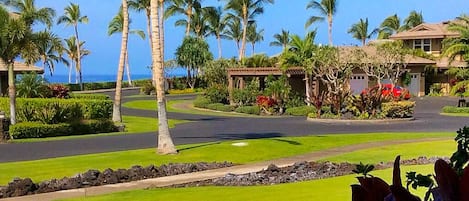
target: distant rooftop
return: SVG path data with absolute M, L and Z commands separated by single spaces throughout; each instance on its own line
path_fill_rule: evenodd
M 19 62 L 15 62 L 14 65 L 14 71 L 17 73 L 34 72 L 40 74 L 44 73 L 44 70 L 41 68 L 36 66 L 30 65 L 28 65 L 24 63 Z M 8 69 L 4 62 L 0 61 L 0 72 L 7 72 L 8 70 Z
M 456 22 L 454 21 L 444 21 L 446 22 L 436 23 L 424 23 L 417 26 L 407 31 L 400 32 L 392 35 L 389 39 L 398 39 L 402 40 L 409 39 L 420 39 L 437 38 L 458 37 L 459 37 L 459 33 L 455 32 L 448 31 L 448 27 L 451 22 Z

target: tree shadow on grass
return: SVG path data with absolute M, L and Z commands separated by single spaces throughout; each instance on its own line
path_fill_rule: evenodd
M 199 148 L 206 147 L 214 145 L 217 145 L 221 143 L 222 142 L 211 142 L 213 143 L 208 143 L 196 145 L 183 148 L 182 149 L 178 149 L 179 152 L 183 152 L 183 151 L 195 149 Z
M 216 137 L 217 139 L 224 140 L 237 140 L 256 139 L 265 139 L 272 138 L 281 137 L 285 136 L 281 133 L 269 132 L 265 133 L 225 133 L 217 134 Z
M 283 142 L 287 143 L 291 145 L 298 145 L 296 146 L 302 145 L 302 144 L 296 141 L 283 139 L 275 138 L 271 140 L 282 142 Z

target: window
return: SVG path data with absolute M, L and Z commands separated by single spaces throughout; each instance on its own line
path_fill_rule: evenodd
M 431 52 L 431 39 L 415 39 L 414 42 L 414 49 L 421 49 L 426 52 Z

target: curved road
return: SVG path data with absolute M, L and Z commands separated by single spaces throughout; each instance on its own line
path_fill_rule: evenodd
M 386 132 L 422 132 L 447 131 L 454 132 L 469 123 L 469 118 L 463 117 L 452 117 L 438 115 L 443 105 L 453 105 L 457 103 L 457 99 L 447 98 L 426 97 L 416 99 L 417 105 L 414 116 L 417 120 L 406 122 L 380 123 L 321 123 L 309 122 L 302 117 L 262 118 L 228 117 L 211 116 L 175 113 L 168 113 L 168 118 L 190 120 L 194 122 L 177 125 L 171 132 L 175 144 L 182 144 L 206 142 L 239 139 L 254 139 L 274 137 L 296 136 L 347 133 Z M 43 142 L 10 144 L 0 144 L 0 162 L 22 161 L 76 155 L 156 147 L 156 132 L 139 134 L 108 136 L 102 136 L 90 138 Z M 151 117 L 156 117 L 156 112 L 123 108 L 123 113 L 127 115 Z M 172 96 L 167 99 L 192 99 L 194 96 Z M 137 90 L 123 91 L 124 96 L 138 94 Z M 138 98 L 127 98 L 122 101 L 138 100 Z

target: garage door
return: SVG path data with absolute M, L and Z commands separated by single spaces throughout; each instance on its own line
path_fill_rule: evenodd
M 367 76 L 363 74 L 353 74 L 350 81 L 350 87 L 353 94 L 360 94 L 364 89 L 368 88 L 368 76 Z
M 416 73 L 412 73 L 411 76 L 411 82 L 409 86 L 408 87 L 409 90 L 412 95 L 418 96 L 420 91 L 420 74 Z

